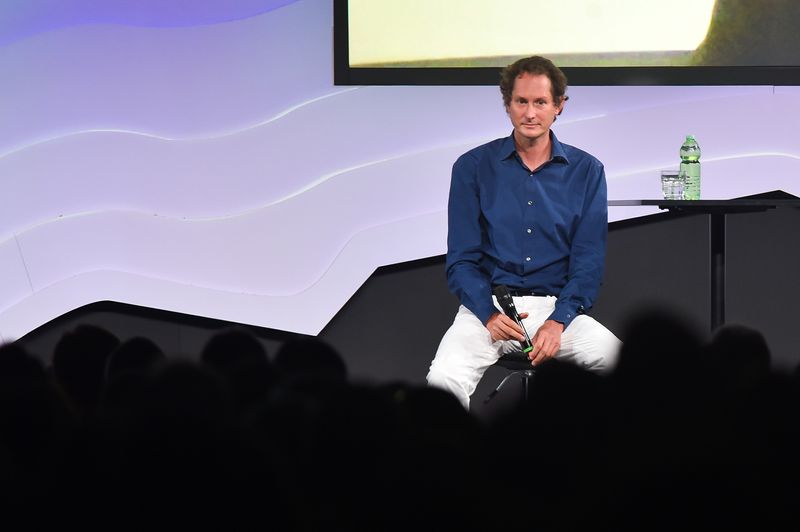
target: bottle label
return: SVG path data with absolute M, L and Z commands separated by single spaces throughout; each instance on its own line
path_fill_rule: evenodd
M 690 200 L 696 200 L 700 199 L 700 187 L 701 183 L 700 170 L 700 165 L 699 161 L 683 161 L 680 165 L 680 172 L 685 175 L 684 194 L 684 198 Z

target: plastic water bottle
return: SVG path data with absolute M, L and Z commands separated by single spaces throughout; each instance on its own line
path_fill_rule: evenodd
M 684 199 L 691 200 L 700 200 L 701 174 L 700 157 L 701 151 L 698 143 L 692 135 L 687 135 L 685 140 L 680 148 L 680 172 L 685 176 L 684 193 Z

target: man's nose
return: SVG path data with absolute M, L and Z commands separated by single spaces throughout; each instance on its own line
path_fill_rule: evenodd
M 525 109 L 525 113 L 526 117 L 534 117 L 536 114 L 536 110 L 534 105 L 530 104 L 528 104 Z

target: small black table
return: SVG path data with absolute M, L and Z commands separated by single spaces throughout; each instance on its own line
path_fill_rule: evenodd
M 734 213 L 758 212 L 781 207 L 800 207 L 800 198 L 788 199 L 785 193 L 783 199 L 756 198 L 744 198 L 725 200 L 675 200 L 653 199 L 609 200 L 608 206 L 657 206 L 661 209 L 673 212 L 698 213 L 708 214 L 710 218 L 709 230 L 710 260 L 710 273 L 711 330 L 713 331 L 725 323 L 725 259 L 726 215 Z

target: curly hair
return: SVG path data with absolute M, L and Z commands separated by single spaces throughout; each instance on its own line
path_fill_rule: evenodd
M 522 58 L 507 66 L 501 71 L 500 80 L 500 88 L 505 108 L 510 105 L 515 80 L 524 73 L 545 75 L 551 80 L 551 90 L 554 104 L 557 105 L 569 98 L 565 95 L 567 88 L 567 79 L 565 75 L 553 62 L 546 58 L 539 56 L 530 56 L 532 57 Z

